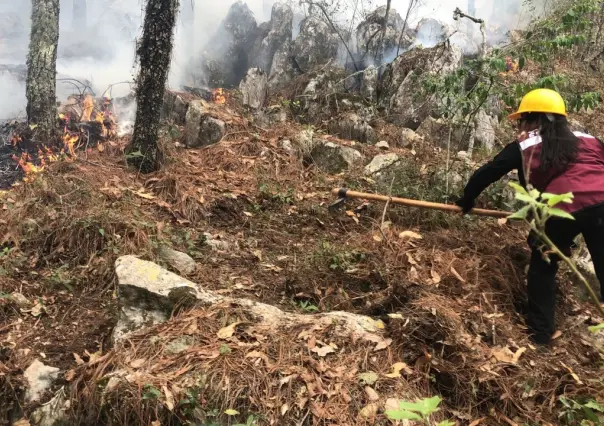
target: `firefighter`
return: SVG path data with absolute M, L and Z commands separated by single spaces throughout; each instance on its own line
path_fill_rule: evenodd
M 508 117 L 517 123 L 520 135 L 517 140 L 509 144 L 489 162 L 476 171 L 467 184 L 457 204 L 467 214 L 474 206 L 475 200 L 487 187 L 513 170 L 517 170 L 520 182 L 525 187 L 529 184 L 541 192 L 560 194 L 571 192 L 575 195 L 572 204 L 562 203 L 558 206 L 573 216 L 576 220 L 551 218 L 546 225 L 546 234 L 563 252 L 569 254 L 575 238 L 582 233 L 589 250 L 601 288 L 601 300 L 604 301 L 604 143 L 591 135 L 570 131 L 564 100 L 557 92 L 546 89 L 537 89 L 527 94 L 522 100 L 518 111 Z M 532 340 L 539 344 L 548 344 L 555 330 L 554 316 L 555 312 L 556 281 L 559 259 L 550 257 L 548 262 L 543 254 L 543 246 L 532 233 L 528 240 L 532 253 L 527 279 L 528 283 L 527 323 Z

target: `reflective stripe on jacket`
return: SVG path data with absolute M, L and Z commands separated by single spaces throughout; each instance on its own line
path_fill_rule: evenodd
M 541 192 L 560 194 L 571 192 L 574 194 L 574 200 L 572 204 L 560 203 L 557 207 L 571 213 L 599 204 L 604 203 L 604 144 L 596 138 L 590 135 L 578 132 L 573 132 L 580 140 L 578 156 L 576 162 L 572 163 L 563 171 L 541 170 L 541 160 L 542 138 L 538 133 L 533 132 L 524 139 L 518 142 L 522 153 L 524 177 L 535 188 Z

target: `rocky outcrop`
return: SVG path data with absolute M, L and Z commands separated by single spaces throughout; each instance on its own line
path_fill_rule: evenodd
M 230 88 L 237 86 L 250 67 L 249 53 L 252 51 L 254 44 L 258 37 L 258 27 L 252 12 L 244 2 L 237 1 L 232 6 L 216 32 L 207 44 L 202 54 L 201 70 L 206 86 Z
M 291 41 L 287 41 L 280 46 L 274 55 L 269 77 L 269 83 L 272 88 L 277 87 L 291 80 L 296 73 L 293 66 L 293 61 L 292 52 L 293 44 Z
M 210 116 L 204 106 L 203 101 L 192 101 L 189 105 L 186 116 L 185 135 L 185 143 L 188 148 L 193 148 L 215 144 L 223 138 L 226 132 L 226 127 L 225 123 Z
M 424 138 L 416 133 L 416 132 L 412 130 L 404 127 L 401 131 L 401 139 L 400 146 L 406 148 L 412 147 L 417 144 L 421 144 L 424 140 Z
M 352 113 L 349 113 L 340 118 L 336 119 L 329 124 L 329 132 L 343 139 L 353 140 L 365 143 L 368 142 L 374 142 L 378 139 L 375 131 L 367 122 L 357 115 Z
M 452 33 L 451 28 L 446 24 L 433 18 L 423 18 L 418 24 L 416 28 L 416 43 L 426 48 L 431 48 L 445 41 Z
M 445 43 L 430 49 L 415 48 L 399 56 L 391 63 L 386 66 L 381 80 L 378 86 L 379 100 L 380 106 L 385 109 L 389 120 L 394 123 L 413 130 L 417 129 L 421 123 L 437 109 L 439 99 L 434 95 L 423 93 L 420 81 L 421 76 L 426 73 L 434 75 L 443 75 L 453 72 L 461 65 L 462 51 L 458 48 Z
M 379 155 L 374 157 L 370 164 L 365 167 L 365 175 L 371 176 L 377 174 L 385 169 L 390 167 L 399 162 L 399 155 L 392 153 L 387 154 Z
M 352 148 L 343 146 L 330 142 L 321 142 L 315 146 L 305 160 L 307 164 L 313 164 L 323 171 L 332 174 L 339 173 L 350 168 L 361 161 L 363 157 L 360 152 Z
M 268 75 L 271 71 L 275 55 L 280 48 L 285 44 L 289 44 L 292 39 L 292 34 L 293 12 L 290 6 L 283 3 L 278 2 L 273 5 L 271 15 L 271 21 L 266 24 L 265 33 L 258 38 L 252 52 L 250 59 L 251 65 L 262 70 Z
M 367 340 L 378 345 L 383 339 L 380 329 L 371 318 L 346 312 L 331 312 L 319 315 L 299 315 L 287 313 L 273 306 L 241 298 L 229 298 L 207 290 L 170 272 L 151 262 L 141 260 L 133 256 L 122 256 L 116 262 L 116 273 L 118 281 L 118 299 L 120 304 L 119 321 L 114 331 L 114 340 L 119 341 L 132 332 L 145 326 L 167 321 L 176 304 L 190 301 L 202 306 L 208 306 L 220 303 L 245 311 L 257 321 L 256 327 L 274 331 L 286 326 L 297 325 L 320 324 L 331 327 L 335 336 L 347 336 L 354 335 L 356 339 Z
M 498 124 L 496 119 L 490 116 L 482 109 L 480 109 L 477 114 L 474 120 L 475 130 L 475 144 L 484 148 L 489 151 L 494 150 L 496 137 L 495 130 Z
M 268 80 L 267 75 L 261 68 L 251 68 L 245 77 L 241 82 L 239 86 L 239 89 L 242 95 L 242 102 L 244 106 L 247 106 L 253 109 L 258 109 L 264 106 L 268 95 Z
M 292 55 L 297 65 L 302 72 L 307 72 L 319 65 L 323 65 L 336 58 L 338 53 L 339 43 L 339 38 L 333 31 L 329 25 L 322 20 L 314 16 L 310 16 L 302 21 L 299 35 L 298 35 L 293 44 Z
M 265 109 L 258 111 L 255 118 L 258 125 L 262 127 L 269 127 L 279 123 L 284 123 L 287 119 L 287 113 L 285 109 L 279 105 L 273 105 Z
M 417 130 L 417 135 L 418 135 L 434 145 L 446 148 L 449 142 L 449 137 L 451 125 L 443 119 L 436 119 L 432 117 L 428 117 L 420 126 Z M 462 137 L 463 138 L 465 129 L 458 125 L 454 125 L 451 135 L 452 148 L 459 149 L 465 148 L 460 145 Z
M 378 72 L 378 68 L 372 65 L 365 69 L 362 75 L 361 80 L 360 92 L 362 97 L 367 100 L 372 102 L 377 99 L 377 90 L 379 73 Z
M 402 18 L 395 9 L 390 9 L 386 26 L 386 30 L 384 35 L 383 28 L 386 12 L 386 6 L 381 6 L 372 13 L 362 22 L 358 25 L 356 35 L 357 49 L 364 60 L 371 58 L 376 58 L 383 48 L 384 57 L 394 56 L 398 47 L 404 22 Z M 413 31 L 407 30 L 401 44 L 401 49 L 404 50 L 411 46 L 414 40 Z

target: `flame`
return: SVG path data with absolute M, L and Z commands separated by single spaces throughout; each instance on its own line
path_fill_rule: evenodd
M 86 95 L 86 96 L 83 101 L 82 121 L 89 121 L 91 120 L 91 116 L 95 105 L 93 97 L 90 95 Z
M 63 138 L 64 148 L 63 146 L 63 151 L 73 157 L 76 157 L 75 146 L 77 142 L 78 142 L 80 138 L 79 135 L 75 135 L 70 132 L 66 130 L 64 135 Z
M 213 91 L 213 94 L 214 102 L 218 104 L 225 104 L 226 102 L 226 97 L 222 88 L 218 88 Z
M 26 175 L 30 175 L 39 173 L 43 171 L 45 167 L 45 163 L 42 161 L 39 167 L 33 164 L 32 160 L 29 154 L 23 151 L 20 158 L 13 154 L 13 160 L 17 162 L 22 169 Z

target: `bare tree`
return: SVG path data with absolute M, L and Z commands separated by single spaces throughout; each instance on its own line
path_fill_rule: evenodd
M 32 0 L 31 31 L 27 64 L 28 68 L 26 85 L 27 111 L 28 124 L 37 126 L 37 133 L 44 137 L 48 137 L 52 134 L 57 122 L 56 89 L 56 64 L 59 35 L 59 15 L 60 9 L 59 0 Z
M 127 150 L 128 163 L 136 167 L 143 173 L 148 173 L 159 169 L 161 165 L 161 155 L 158 143 L 161 111 L 170 64 L 173 45 L 174 32 L 179 5 L 179 0 L 148 0 L 147 3 L 143 28 L 143 34 L 138 46 L 137 55 L 140 65 L 140 69 L 136 84 L 137 111 L 132 141 Z

